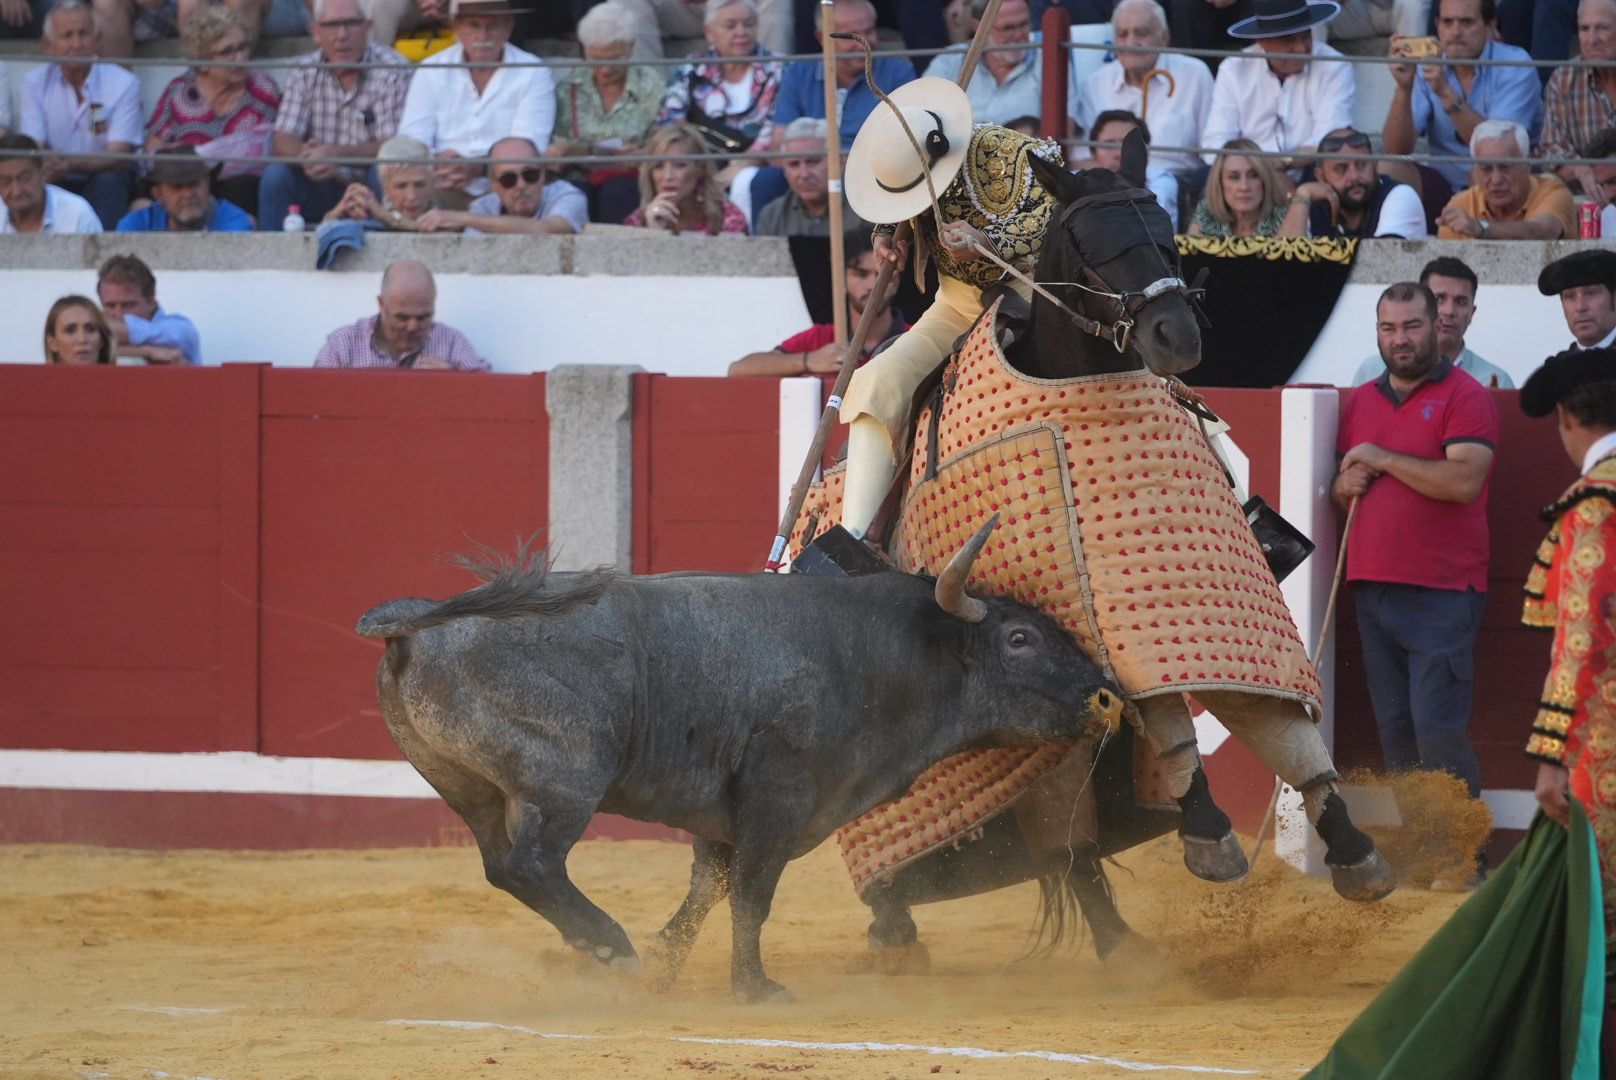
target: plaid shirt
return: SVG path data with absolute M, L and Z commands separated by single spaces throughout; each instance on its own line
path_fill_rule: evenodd
M 332 69 L 308 66 L 324 60 L 320 50 L 303 57 L 287 77 L 274 128 L 308 142 L 346 146 L 385 141 L 397 132 L 413 68 L 398 52 L 370 41 L 361 62 L 391 66 L 361 69 L 354 91 L 345 90 Z M 344 174 L 358 175 L 361 170 L 345 169 Z
M 372 315 L 337 329 L 330 334 L 316 356 L 313 366 L 331 368 L 396 368 L 412 365 L 419 356 L 430 356 L 445 360 L 454 370 L 489 371 L 490 363 L 478 356 L 468 339 L 458 331 L 441 323 L 434 323 L 421 350 L 402 359 L 407 363 L 380 350 L 376 341 L 376 329 L 380 315 Z
M 1616 106 L 1608 95 L 1600 91 L 1594 80 L 1596 69 L 1562 67 L 1555 70 L 1547 85 L 1544 96 L 1544 112 L 1540 151 L 1541 157 L 1553 159 L 1581 156 L 1594 134 L 1604 128 L 1616 126 Z

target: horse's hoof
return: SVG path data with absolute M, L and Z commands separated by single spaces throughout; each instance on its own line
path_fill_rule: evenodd
M 1160 963 L 1162 956 L 1161 951 L 1150 939 L 1130 930 L 1121 940 L 1113 944 L 1102 953 L 1097 949 L 1100 961 L 1108 968 L 1117 967 L 1126 968 L 1138 965 L 1154 965 Z
M 877 974 L 899 976 L 928 974 L 931 969 L 929 950 L 923 943 L 917 941 L 901 946 L 880 946 L 872 943 L 866 955 L 868 970 Z
M 788 990 L 771 980 L 764 978 L 753 984 L 735 987 L 733 991 L 736 1001 L 742 1005 L 765 1004 L 775 1004 L 786 1005 L 795 1003 L 795 998 Z
M 1334 888 L 1338 895 L 1349 900 L 1364 902 L 1379 901 L 1396 889 L 1397 882 L 1395 872 L 1376 849 L 1372 849 L 1369 855 L 1360 861 L 1349 866 L 1329 866 Z
M 640 959 L 630 946 L 621 949 L 608 945 L 600 945 L 589 950 L 596 959 L 611 970 L 633 975 L 640 971 Z
M 1250 870 L 1249 862 L 1232 830 L 1217 841 L 1185 835 L 1180 835 L 1184 845 L 1184 863 L 1191 873 L 1202 879 L 1218 883 L 1231 882 L 1244 877 Z

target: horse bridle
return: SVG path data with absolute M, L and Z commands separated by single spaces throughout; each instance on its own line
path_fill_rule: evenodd
M 1103 297 L 1116 305 L 1119 317 L 1110 324 L 1088 317 L 1072 306 L 1062 303 L 1056 305 L 1082 332 L 1110 341 L 1119 354 L 1126 351 L 1136 322 L 1144 308 L 1160 297 L 1171 294 L 1182 295 L 1189 301 L 1199 320 L 1206 321 L 1199 305 L 1205 291 L 1201 287 L 1207 272 L 1204 267 L 1193 285 L 1186 283 L 1161 254 L 1160 245 L 1146 241 L 1154 248 L 1169 274 L 1154 280 L 1139 290 L 1120 291 L 1115 289 L 1090 265 L 1082 258 L 1079 244 L 1080 275 L 1092 282 L 1041 282 L 1046 286 L 1057 285 L 1071 287 L 1092 295 Z M 1108 204 L 1128 204 L 1144 226 L 1144 220 L 1138 209 L 1140 203 L 1155 205 L 1155 194 L 1141 188 L 1131 188 L 1081 197 L 1062 209 L 1058 224 L 1061 229 L 1072 229 L 1073 218 L 1085 210 Z

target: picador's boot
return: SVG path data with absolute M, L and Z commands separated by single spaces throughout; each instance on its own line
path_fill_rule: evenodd
M 1325 861 L 1330 870 L 1335 891 L 1343 898 L 1356 901 L 1377 901 L 1390 894 L 1396 887 L 1396 876 L 1391 866 L 1382 857 L 1371 838 L 1351 823 L 1345 802 L 1331 783 L 1327 782 L 1304 790 L 1304 800 L 1316 830 L 1326 846 Z
M 1244 877 L 1250 870 L 1248 859 L 1233 832 L 1230 820 L 1213 800 L 1203 769 L 1197 766 L 1193 772 L 1188 790 L 1177 801 L 1182 813 L 1182 821 L 1179 833 L 1184 845 L 1185 866 L 1197 877 L 1214 882 L 1228 882 Z
M 791 566 L 792 573 L 814 576 L 856 576 L 884 572 L 894 568 L 866 542 L 856 538 L 841 525 L 837 525 L 821 534 L 804 547 Z

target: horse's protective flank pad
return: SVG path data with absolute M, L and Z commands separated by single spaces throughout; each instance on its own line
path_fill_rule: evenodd
M 1161 378 L 1144 372 L 1051 381 L 1024 377 L 1007 364 L 993 331 L 996 304 L 973 330 L 946 372 L 941 420 L 927 406 L 918 417 L 909 485 L 891 547 L 902 570 L 934 572 L 995 511 L 1004 521 L 972 569 L 970 588 L 983 594 L 1012 597 L 1054 616 L 1131 699 L 1208 690 L 1238 690 L 1299 700 L 1318 717 L 1320 687 L 1284 600 L 1230 489 L 1193 419 L 1174 401 Z M 959 755 L 935 765 L 902 797 L 847 825 L 838 837 L 859 892 L 913 860 L 964 835 L 1009 805 L 1062 756 L 1059 747 L 1035 751 L 999 750 Z M 840 476 L 835 471 L 808 499 L 791 544 L 796 548 L 839 519 Z M 935 475 L 928 479 L 932 423 L 937 423 Z M 1153 786 L 1139 774 L 1141 798 Z

